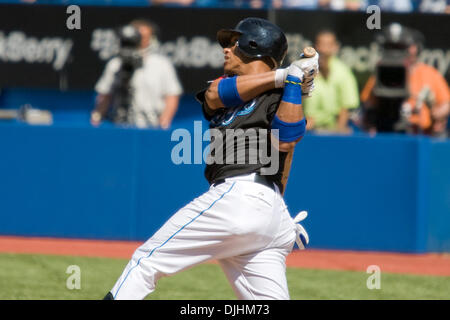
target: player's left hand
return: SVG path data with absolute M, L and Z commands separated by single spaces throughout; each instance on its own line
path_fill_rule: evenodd
M 302 96 L 305 97 L 311 97 L 314 90 L 315 89 L 314 78 L 308 78 L 310 79 L 305 79 L 301 86 L 302 88 Z
M 309 242 L 309 237 L 306 231 L 302 225 L 301 226 L 299 222 L 303 221 L 307 216 L 307 211 L 302 211 L 292 220 L 295 224 L 296 230 L 296 242 L 300 250 L 304 250 Z

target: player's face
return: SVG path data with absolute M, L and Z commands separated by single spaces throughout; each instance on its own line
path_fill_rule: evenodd
M 228 75 L 240 75 L 242 72 L 242 65 L 244 64 L 243 59 L 244 59 L 237 49 L 237 46 L 236 46 L 239 36 L 234 36 L 231 40 L 229 46 L 223 49 L 224 57 L 224 73 Z

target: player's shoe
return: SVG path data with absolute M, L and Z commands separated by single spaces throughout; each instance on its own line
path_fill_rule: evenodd
M 114 298 L 111 292 L 106 293 L 108 294 L 102 299 L 105 300 L 114 300 Z

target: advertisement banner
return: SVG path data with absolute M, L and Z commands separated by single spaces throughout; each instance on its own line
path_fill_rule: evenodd
M 64 6 L 20 5 L 0 5 L 0 87 L 45 87 L 65 89 L 89 89 L 94 87 L 103 70 L 105 63 L 119 52 L 119 44 L 114 30 L 138 18 L 150 19 L 161 28 L 158 37 L 159 51 L 170 58 L 176 68 L 185 92 L 195 92 L 205 87 L 208 80 L 213 80 L 222 75 L 223 61 L 223 52 L 216 40 L 216 32 L 222 28 L 232 28 L 242 19 L 248 16 L 266 17 L 265 11 L 245 10 L 193 9 L 150 7 L 105 7 L 81 6 L 81 29 L 68 30 L 66 23 L 70 15 Z
M 372 26 L 369 19 L 373 14 L 362 12 L 301 11 L 297 10 L 277 10 L 274 15 L 274 20 L 285 32 L 288 39 L 289 47 L 288 55 L 285 63 L 295 60 L 304 47 L 314 45 L 314 38 L 317 33 L 324 30 L 330 30 L 335 33 L 340 45 L 340 50 L 338 55 L 347 65 L 351 67 L 357 77 L 360 90 L 369 76 L 374 70 L 375 66 L 381 55 L 379 46 L 376 41 L 376 36 L 386 27 L 390 24 L 396 22 L 407 27 L 415 29 L 421 32 L 425 39 L 424 47 L 419 56 L 419 60 L 433 66 L 450 81 L 450 31 L 450 19 L 448 15 L 426 14 L 415 13 L 411 14 L 401 14 L 380 12 L 379 18 L 380 22 L 379 28 L 369 29 L 368 25 Z
M 352 68 L 356 75 L 361 88 L 379 59 L 380 51 L 374 37 L 381 30 L 368 28 L 367 21 L 371 15 L 364 12 L 344 12 L 289 10 L 250 10 L 143 7 L 108 7 L 80 6 L 80 29 L 69 29 L 66 22 L 71 15 L 65 6 L 23 5 L 0 5 L 0 87 L 28 87 L 70 89 L 93 89 L 107 61 L 118 53 L 119 45 L 114 30 L 137 18 L 150 19 L 160 27 L 158 51 L 169 57 L 175 66 L 185 92 L 192 93 L 206 86 L 206 82 L 222 75 L 223 55 L 222 49 L 215 39 L 217 31 L 222 28 L 233 28 L 239 20 L 248 16 L 269 18 L 285 30 L 289 43 L 289 50 L 285 65 L 295 59 L 304 47 L 313 44 L 315 34 L 321 30 L 330 29 L 336 33 L 341 46 L 339 57 Z M 450 20 L 447 15 L 421 14 L 397 14 L 380 12 L 380 28 L 386 27 L 391 22 L 398 22 L 421 31 L 425 37 L 425 47 L 420 56 L 421 60 L 434 66 L 450 81 Z

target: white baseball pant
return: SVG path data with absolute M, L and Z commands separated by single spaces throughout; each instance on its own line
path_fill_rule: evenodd
M 274 191 L 268 187 L 253 181 L 254 173 L 250 175 L 228 178 L 224 183 L 211 187 L 207 192 L 195 199 L 172 216 L 155 234 L 136 250 L 123 272 L 111 291 L 114 299 L 143 299 L 154 290 L 158 279 L 181 271 L 211 259 L 217 259 L 234 291 L 239 299 L 274 299 L 285 300 L 290 299 L 286 279 L 286 257 L 291 251 L 296 238 L 295 225 L 288 211 L 278 188 Z

